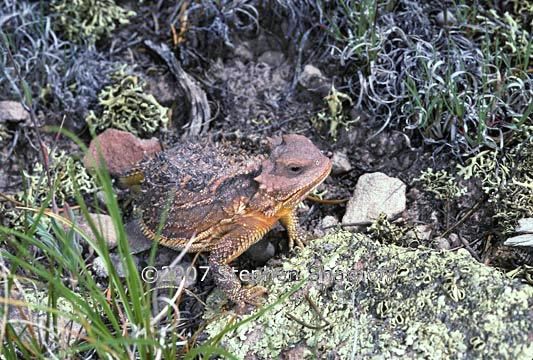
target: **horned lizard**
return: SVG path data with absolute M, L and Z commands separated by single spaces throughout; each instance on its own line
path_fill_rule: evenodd
M 230 299 L 242 307 L 246 303 L 257 305 L 261 296 L 267 292 L 261 285 L 243 289 L 229 264 L 268 232 L 278 220 L 286 227 L 289 237 L 289 247 L 303 246 L 304 234 L 300 227 L 296 213 L 296 207 L 308 193 L 325 180 L 331 170 L 331 161 L 306 137 L 294 133 L 269 139 L 270 155 L 249 156 L 216 143 L 202 144 L 187 142 L 157 155 L 154 159 L 142 162 L 122 179 L 128 185 L 139 184 L 141 189 L 137 207 L 140 211 L 139 222 L 143 233 L 149 238 L 169 247 L 180 250 L 194 237 L 189 252 L 209 251 L 209 264 L 217 284 Z M 167 214 L 159 235 L 156 235 L 166 208 Z

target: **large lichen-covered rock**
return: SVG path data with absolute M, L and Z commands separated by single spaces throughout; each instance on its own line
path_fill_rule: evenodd
M 246 323 L 224 336 L 219 344 L 239 358 L 254 359 L 276 359 L 281 355 L 290 356 L 291 351 L 307 354 L 306 358 L 388 358 L 402 356 L 414 358 L 498 358 L 531 359 L 533 354 L 533 289 L 509 278 L 505 274 L 476 262 L 465 250 L 454 252 L 404 248 L 393 245 L 385 246 L 361 234 L 338 232 L 314 241 L 298 255 L 283 261 L 281 265 L 265 268 L 254 276 L 259 280 L 266 274 L 276 280 L 265 283 L 269 290 L 268 304 L 274 303 L 294 286 L 296 278 L 309 276 L 309 280 L 287 300 L 275 306 L 257 319 Z M 234 323 L 235 314 L 229 312 L 220 317 L 220 301 L 214 294 L 208 301 L 207 319 L 218 318 L 207 326 L 206 331 L 209 337 L 217 335 L 229 324 Z

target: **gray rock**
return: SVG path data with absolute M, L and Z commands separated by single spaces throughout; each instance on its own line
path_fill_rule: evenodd
M 267 239 L 262 239 L 248 248 L 246 251 L 246 255 L 250 257 L 253 260 L 259 263 L 264 263 L 274 256 L 275 252 L 275 248 L 273 244 Z
M 520 235 L 507 239 L 504 243 L 504 245 L 509 246 L 524 246 L 533 247 L 533 234 L 522 234 L 524 235 Z
M 327 95 L 330 89 L 331 85 L 330 81 L 325 77 L 319 69 L 312 65 L 308 64 L 304 68 L 298 79 L 300 85 L 308 90 L 313 92 L 317 92 L 323 96 Z
M 445 250 L 449 250 L 451 248 L 450 243 L 448 239 L 443 237 L 438 237 L 434 239 L 434 240 L 437 249 Z
M 285 61 L 285 56 L 282 52 L 269 50 L 261 54 L 258 58 L 258 62 L 261 62 L 265 63 L 271 67 L 274 68 L 281 66 Z
M 437 23 L 441 26 L 452 26 L 456 24 L 457 20 L 453 14 L 453 13 L 448 10 L 444 11 L 441 11 L 437 14 L 435 19 Z M 447 18 L 445 20 L 445 13 Z
M 252 319 L 228 333 L 217 344 L 240 359 L 279 359 L 295 346 L 304 346 L 312 358 L 333 359 L 448 358 L 448 354 L 458 354 L 465 359 L 531 359 L 533 348 L 531 337 L 533 330 L 533 288 L 477 261 L 464 249 L 452 252 L 427 249 L 408 249 L 392 245 L 383 245 L 363 235 L 341 231 L 313 241 L 296 256 L 289 257 L 279 264 L 270 266 L 269 271 L 276 273 L 294 272 L 308 278 L 296 292 L 284 299 L 297 285 L 297 281 L 270 281 L 260 284 L 268 288 L 268 297 L 263 307 L 255 312 L 268 308 L 267 316 L 241 315 L 240 319 L 247 318 Z M 223 310 L 225 303 L 221 290 L 217 290 L 207 299 L 204 319 L 217 319 L 206 326 L 206 338 L 211 338 L 227 328 L 227 323 L 240 316 L 232 312 Z
M 89 215 L 96 226 L 96 227 L 106 243 L 109 249 L 114 249 L 117 245 L 117 235 L 114 227 L 112 218 L 108 215 L 102 214 L 94 214 L 90 213 Z M 77 223 L 80 228 L 86 233 L 91 240 L 97 243 L 97 239 L 95 233 L 91 229 L 89 225 L 88 220 L 81 216 L 77 218 Z
M 533 218 L 524 218 L 518 220 L 518 226 L 515 231 L 518 233 L 533 233 Z
M 251 61 L 253 58 L 253 53 L 250 49 L 248 45 L 246 43 L 242 43 L 235 47 L 234 54 L 242 59 L 247 61 Z
M 344 173 L 351 171 L 353 167 L 352 166 L 350 162 L 346 153 L 341 151 L 336 151 L 333 155 L 331 161 L 332 159 L 332 174 L 336 175 Z
M 456 233 L 451 233 L 448 239 L 451 247 L 455 248 L 463 245 L 463 243 L 459 237 Z
M 9 122 L 29 122 L 30 118 L 30 114 L 26 111 L 20 102 L 12 101 L 0 101 L 0 123 Z
M 149 250 L 153 245 L 153 241 L 149 240 L 142 232 L 137 222 L 135 221 L 129 221 L 125 226 L 125 230 L 128 241 L 129 246 L 131 253 L 135 254 L 143 252 Z
M 105 263 L 102 257 L 97 257 L 93 262 L 92 266 L 95 273 L 98 277 L 105 278 L 109 278 L 109 272 L 108 268 Z M 123 266 L 123 262 L 119 254 L 109 254 L 111 262 L 111 266 L 116 270 L 119 277 L 121 278 L 125 278 L 126 274 Z M 133 257 L 133 260 L 137 269 L 139 266 L 137 257 Z
M 330 233 L 335 230 L 337 224 L 338 226 L 339 222 L 339 221 L 335 216 L 329 215 L 327 216 L 326 216 L 322 219 L 320 227 L 315 228 L 313 232 L 314 236 L 318 237 L 322 237 Z
M 342 224 L 365 222 L 371 222 L 378 218 L 380 213 L 384 213 L 390 218 L 397 216 L 405 210 L 406 206 L 406 186 L 401 180 L 390 177 L 382 173 L 377 172 L 363 175 L 359 178 L 353 195 L 347 205 L 345 214 L 342 220 Z

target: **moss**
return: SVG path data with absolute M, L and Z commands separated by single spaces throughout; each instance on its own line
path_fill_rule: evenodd
M 64 0 L 53 0 L 52 11 L 60 15 L 55 22 L 56 28 L 63 33 L 66 38 L 75 42 L 81 42 L 82 38 L 87 38 L 89 41 L 94 42 L 107 35 L 116 28 L 117 24 L 125 24 L 129 23 L 128 18 L 135 15 L 135 12 L 126 10 L 117 5 L 114 0 L 74 0 L 70 1 Z
M 81 162 L 68 155 L 64 151 L 54 152 L 49 155 L 49 166 L 51 182 L 56 185 L 54 194 L 57 204 L 63 204 L 66 200 L 74 199 L 75 187 L 82 195 L 96 192 L 98 188 L 93 177 L 87 171 Z M 46 176 L 46 171 L 41 163 L 36 163 L 31 173 L 24 172 L 24 175 L 26 183 L 25 190 L 18 193 L 13 196 L 15 200 L 27 204 L 28 206 L 39 207 L 50 193 L 50 189 Z M 0 208 L 8 224 L 16 228 L 22 229 L 24 217 L 20 210 L 8 209 L 7 203 L 0 203 Z M 48 221 L 48 218 L 41 218 L 42 221 Z
M 100 131 L 110 128 L 114 128 L 130 132 L 137 135 L 144 136 L 151 134 L 160 129 L 166 129 L 169 120 L 168 115 L 169 109 L 159 104 L 153 96 L 144 92 L 145 84 L 135 75 L 125 75 L 122 70 L 113 76 L 114 83 L 104 88 L 99 95 L 99 103 L 103 108 L 101 116 L 97 116 L 92 110 L 86 120 L 89 126 Z
M 360 234 L 353 234 L 341 231 L 314 241 L 298 255 L 285 260 L 282 265 L 269 267 L 268 271 L 297 270 L 301 276 L 310 276 L 310 280 L 286 301 L 254 321 L 245 324 L 223 338 L 219 344 L 240 358 L 257 354 L 259 358 L 276 359 L 284 351 L 297 345 L 303 346 L 312 353 L 314 358 L 348 358 L 353 355 L 363 358 L 388 358 L 402 356 L 425 358 L 474 357 L 528 359 L 533 352 L 533 346 L 528 338 L 533 332 L 533 325 L 530 320 L 533 315 L 533 288 L 521 285 L 499 272 L 476 262 L 466 251 L 450 252 L 430 250 L 410 250 L 393 245 L 383 246 Z M 272 281 L 265 283 L 269 290 L 268 303 L 273 303 L 293 286 L 295 282 Z M 206 331 L 209 336 L 217 335 L 235 314 L 227 313 L 207 326 Z M 204 316 L 209 319 L 220 315 L 221 300 L 214 294 L 208 301 L 208 308 Z
M 489 197 L 489 202 L 493 204 L 496 213 L 495 218 L 497 218 L 504 234 L 513 233 L 519 219 L 533 216 L 533 171 L 533 137 L 526 135 L 523 141 L 512 148 L 505 154 L 501 155 L 496 151 L 486 150 L 467 160 L 465 167 L 458 165 L 458 174 L 467 179 L 474 177 L 481 181 L 482 189 Z M 525 127 L 526 132 L 531 130 Z

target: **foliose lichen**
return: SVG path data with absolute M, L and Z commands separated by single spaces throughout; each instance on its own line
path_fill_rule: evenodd
M 169 121 L 168 113 L 169 109 L 159 104 L 152 94 L 145 94 L 145 84 L 135 75 L 124 75 L 123 69 L 112 76 L 114 83 L 104 88 L 99 95 L 99 103 L 103 108 L 101 115 L 97 116 L 94 111 L 91 111 L 86 119 L 87 124 L 95 130 L 102 131 L 108 128 L 113 128 L 130 132 L 140 136 L 146 136 L 152 134 L 158 130 L 166 129 Z
M 114 0 L 74 0 L 70 1 L 64 0 L 54 0 L 51 7 L 53 12 L 58 14 L 58 19 L 56 19 L 55 26 L 64 34 L 65 38 L 74 42 L 80 42 L 82 38 L 87 38 L 90 42 L 94 42 L 107 35 L 117 27 L 117 24 L 125 24 L 129 23 L 128 18 L 135 15 L 135 12 L 126 10 L 116 4 Z
M 81 161 L 75 159 L 62 151 L 52 152 L 49 156 L 49 170 L 51 183 L 55 186 L 54 196 L 57 204 L 63 204 L 65 200 L 73 199 L 76 189 L 83 195 L 93 193 L 97 191 L 98 187 L 92 175 L 88 173 Z M 51 190 L 47 180 L 46 170 L 42 164 L 38 161 L 35 165 L 31 173 L 24 171 L 25 186 L 25 190 L 13 195 L 14 200 L 26 204 L 31 207 L 40 207 L 49 195 Z M 0 212 L 4 214 L 4 221 L 8 225 L 20 229 L 23 225 L 24 217 L 22 211 L 10 208 L 6 202 L 0 202 Z M 47 222 L 46 218 L 40 220 Z
M 417 247 L 420 243 L 419 235 L 418 232 L 414 226 L 408 225 L 400 226 L 389 221 L 386 214 L 381 213 L 368 229 L 369 235 L 373 238 L 384 244 L 392 244 L 405 247 Z
M 4 125 L 6 124 L 0 124 L 0 143 L 2 143 L 6 141 L 11 138 L 11 136 L 7 128 L 8 127 Z
M 255 278 L 260 280 L 264 273 L 295 271 L 301 278 L 308 276 L 309 280 L 289 298 L 258 318 L 242 325 L 224 336 L 219 344 L 238 358 L 259 359 L 275 359 L 297 347 L 304 347 L 310 358 L 392 358 L 402 356 L 438 359 L 450 358 L 500 358 L 529 359 L 533 351 L 533 345 L 530 340 L 533 333 L 533 289 L 509 278 L 504 274 L 477 262 L 464 250 L 453 252 L 420 249 L 414 250 L 391 245 L 383 246 L 361 234 L 353 234 L 341 231 L 314 241 L 297 256 L 284 260 L 283 264 L 263 269 Z M 214 294 L 208 301 L 205 319 L 219 317 L 205 328 L 210 338 L 218 334 L 229 323 L 235 323 L 235 314 L 230 312 L 220 315 L 221 300 Z M 260 282 L 269 289 L 267 305 L 274 303 L 296 283 L 280 275 L 277 281 Z
M 483 191 L 489 196 L 489 202 L 493 204 L 496 212 L 494 217 L 498 219 L 504 233 L 509 233 L 513 232 L 519 219 L 533 216 L 533 160 L 533 137 L 527 136 L 503 155 L 496 151 L 486 150 L 467 160 L 465 166 L 458 165 L 458 174 L 467 179 L 474 177 L 480 180 Z
M 430 167 L 421 173 L 420 177 L 414 179 L 414 182 L 419 182 L 422 186 L 423 190 L 432 193 L 440 200 L 450 200 L 454 198 L 458 198 L 467 193 L 467 189 L 458 185 L 454 177 L 445 170 L 440 170 L 436 172 Z

